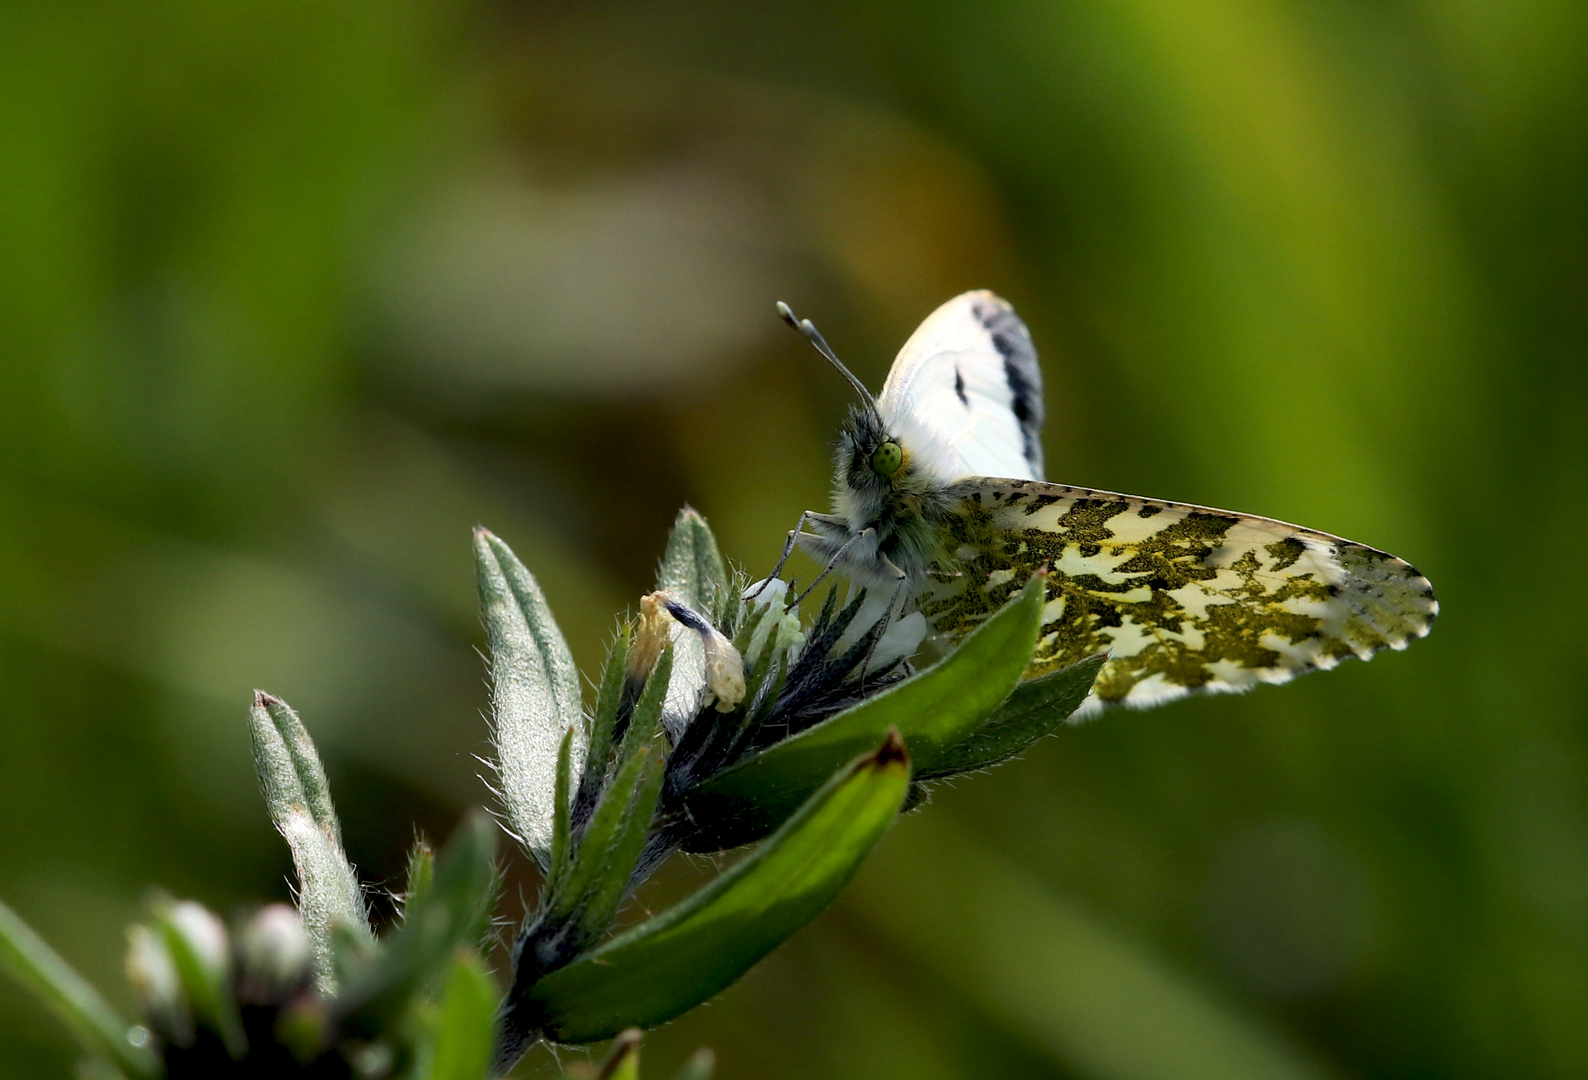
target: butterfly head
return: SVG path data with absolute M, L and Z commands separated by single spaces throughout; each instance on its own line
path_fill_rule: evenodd
M 796 318 L 786 304 L 780 302 L 777 309 L 786 323 L 801 334 L 854 388 L 861 402 L 852 408 L 842 429 L 836 457 L 836 488 L 841 511 L 857 528 L 896 516 L 904 497 L 924 495 L 939 485 L 913 462 L 909 447 L 911 440 L 900 437 L 886 420 L 877 399 L 840 361 L 810 321 Z
M 912 458 L 908 445 L 886 427 L 878 412 L 862 406 L 852 408 L 841 429 L 835 455 L 835 490 L 840 510 L 856 527 L 896 518 L 904 503 L 924 494 L 933 486 Z

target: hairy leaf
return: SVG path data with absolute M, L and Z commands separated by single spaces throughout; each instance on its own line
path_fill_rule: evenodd
M 560 745 L 570 726 L 575 732 L 570 755 L 574 774 L 582 771 L 587 737 L 582 714 L 579 678 L 568 648 L 536 580 L 502 540 L 482 528 L 475 533 L 476 570 L 483 615 L 491 650 L 492 703 L 496 764 L 508 822 L 544 871 L 550 869 L 553 843 L 556 771 Z
M 355 872 L 342 847 L 341 834 L 322 764 L 312 741 L 297 714 L 284 701 L 259 691 L 250 714 L 255 766 L 270 816 L 290 847 L 298 878 L 298 906 L 310 938 L 317 986 L 324 993 L 335 992 L 336 982 L 334 937 L 338 926 L 356 942 L 373 943 L 363 895 Z
M 987 721 L 962 742 L 948 749 L 935 760 L 930 768 L 917 770 L 917 778 L 929 779 L 991 766 L 1020 753 L 1067 721 L 1085 700 L 1107 656 L 1100 654 L 1039 677 L 1019 683 Z
M 547 1037 L 559 1042 L 584 1043 L 611 1037 L 629 1026 L 653 1026 L 672 1019 L 724 989 L 833 900 L 896 817 L 909 783 L 907 752 L 897 733 L 889 733 L 881 747 L 844 769 L 822 787 L 765 843 L 688 899 L 584 955 L 532 986 L 527 997 L 539 1010 L 539 1025 Z

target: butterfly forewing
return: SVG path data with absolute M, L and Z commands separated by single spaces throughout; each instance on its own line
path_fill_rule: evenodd
M 989 291 L 964 292 L 939 307 L 908 340 L 895 361 L 877 402 L 884 421 L 932 477 L 946 483 L 981 474 L 1040 479 L 1044 476 L 1040 434 L 1044 416 L 1041 372 L 1030 334 L 1008 303 Z
M 1202 507 L 1027 480 L 976 478 L 956 484 L 941 528 L 942 553 L 928 571 L 917 602 L 935 631 L 952 642 L 967 634 L 1045 564 L 1050 577 L 1041 635 L 1028 678 L 1103 652 L 1109 654 L 1083 714 L 1113 703 L 1144 708 L 1191 693 L 1241 691 L 1261 682 L 1278 683 L 1353 655 L 1366 658 L 1385 647 L 1397 649 L 1426 634 L 1438 608 L 1428 581 L 1407 563 L 1369 547 L 1277 521 Z

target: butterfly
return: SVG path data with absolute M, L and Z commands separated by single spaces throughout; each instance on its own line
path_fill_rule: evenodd
M 1078 719 L 1109 705 L 1151 707 L 1195 693 L 1238 692 L 1405 645 L 1427 634 L 1439 608 L 1429 581 L 1407 562 L 1372 547 L 1276 520 L 1206 507 L 1046 482 L 1040 434 L 1044 416 L 1041 372 L 1030 334 L 1009 304 L 989 291 L 972 291 L 951 299 L 933 312 L 906 342 L 876 397 L 842 364 L 816 329 L 780 303 L 779 310 L 852 384 L 859 397 L 842 426 L 836 450 L 833 513 L 804 512 L 773 574 L 775 578 L 796 546 L 867 590 L 886 590 L 922 613 L 936 638 L 952 646 L 997 610 L 1043 566 L 1048 572 L 1040 637 L 1025 677 L 1035 677 L 1103 652 L 1108 656 Z

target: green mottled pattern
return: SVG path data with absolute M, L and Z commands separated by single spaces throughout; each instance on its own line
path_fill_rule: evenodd
M 1359 544 L 1273 520 L 1200 507 L 1033 481 L 977 478 L 954 485 L 952 506 L 940 522 L 942 544 L 917 601 L 936 632 L 953 641 L 968 633 L 1045 564 L 1050 572 L 1042 633 L 1028 678 L 1102 652 L 1109 654 L 1087 707 L 1093 711 L 1105 704 L 1151 706 L 1193 692 L 1239 691 L 1261 682 L 1280 683 L 1308 670 L 1332 667 L 1347 656 L 1370 657 L 1384 647 L 1399 649 L 1427 632 L 1438 608 L 1429 582 L 1404 561 Z

